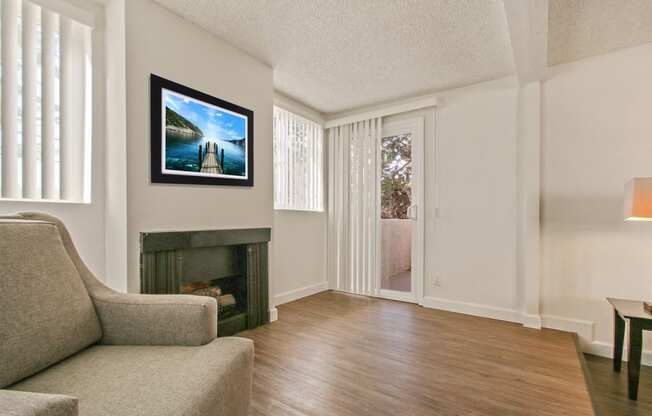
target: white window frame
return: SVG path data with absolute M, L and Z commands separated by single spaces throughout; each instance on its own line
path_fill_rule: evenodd
M 7 148 L 1 138 L 0 151 L 3 155 L 3 162 L 10 159 L 4 152 L 6 148 L 16 155 L 7 169 L 0 164 L 0 175 L 8 178 L 0 189 L 0 201 L 12 201 L 41 203 L 92 204 L 93 164 L 96 152 L 94 140 L 98 131 L 96 115 L 102 104 L 98 100 L 103 99 L 103 93 L 96 88 L 103 75 L 103 48 L 103 27 L 96 27 L 103 22 L 103 6 L 91 2 L 72 0 L 22 0 L 12 2 L 18 6 L 19 20 L 19 31 L 10 35 L 19 39 L 17 51 L 19 72 L 15 75 L 18 91 L 14 99 L 21 107 L 31 108 L 31 112 L 22 110 L 14 128 L 16 135 Z M 55 15 L 55 30 L 53 44 L 56 49 L 53 56 L 56 73 L 54 77 L 55 102 L 59 107 L 48 123 L 55 132 L 51 133 L 48 148 L 44 148 L 45 120 L 43 77 L 44 9 Z M 65 19 L 66 28 L 72 30 L 70 39 L 75 51 L 68 54 L 73 59 L 66 79 L 76 80 L 69 83 L 73 88 L 62 89 L 64 75 L 61 71 L 63 60 L 61 47 L 62 27 L 61 22 Z M 25 39 L 34 47 L 38 62 L 32 71 L 25 72 L 25 55 L 23 43 Z M 36 34 L 29 36 L 22 30 L 25 20 L 24 12 L 29 6 Z M 35 104 L 28 98 L 34 94 L 34 89 L 18 87 L 27 79 L 37 81 Z M 70 132 L 66 154 L 62 153 L 61 135 L 64 130 Z M 64 105 L 60 100 L 64 90 L 71 105 Z M 58 117 L 66 108 L 72 116 L 65 118 Z M 43 169 L 47 164 L 52 175 L 44 174 Z M 75 88 L 81 77 L 83 88 Z M 25 133 L 33 139 L 24 140 Z M 64 169 L 61 163 L 69 160 Z M 34 120 L 33 125 L 25 116 Z M 0 128 L 4 127 L 0 121 Z
M 324 129 L 322 124 L 309 119 L 283 107 L 274 105 L 273 131 L 274 197 L 274 210 L 324 212 L 325 207 L 324 166 Z M 289 131 L 300 128 L 305 134 L 301 139 Z

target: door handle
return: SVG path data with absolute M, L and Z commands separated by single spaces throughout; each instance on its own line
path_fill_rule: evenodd
M 412 204 L 414 205 L 410 205 L 407 212 L 408 216 L 409 219 L 414 220 L 416 221 L 418 218 L 418 208 L 416 204 Z

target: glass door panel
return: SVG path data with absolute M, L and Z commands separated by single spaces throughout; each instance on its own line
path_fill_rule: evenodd
M 412 163 L 413 141 L 412 132 L 407 131 L 397 134 L 383 137 L 381 145 L 381 176 L 380 181 L 381 205 L 380 209 L 381 259 L 381 290 L 387 290 L 412 293 L 412 213 L 414 209 L 412 199 L 412 183 L 413 167 Z

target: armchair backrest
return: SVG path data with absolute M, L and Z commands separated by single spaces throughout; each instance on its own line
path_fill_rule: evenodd
M 58 221 L 48 221 L 47 215 L 38 219 L 25 214 L 8 217 L 0 217 L 0 388 L 6 387 L 78 352 L 101 339 L 101 327 L 86 285 L 75 262 L 63 241 L 69 239 L 67 232 L 63 236 Z

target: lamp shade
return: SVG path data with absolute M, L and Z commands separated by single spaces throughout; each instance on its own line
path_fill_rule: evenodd
M 639 178 L 634 178 L 627 183 L 625 187 L 624 216 L 626 221 L 652 221 L 652 177 L 643 177 Z

